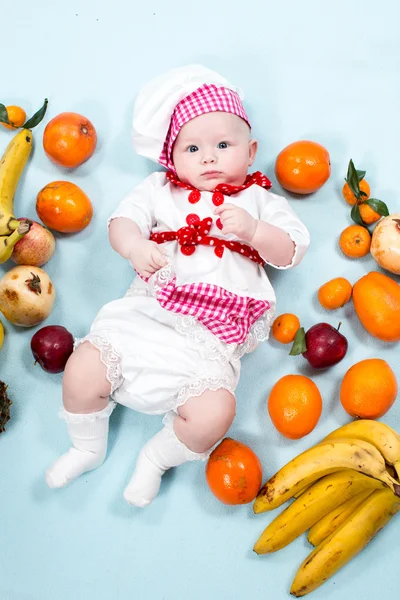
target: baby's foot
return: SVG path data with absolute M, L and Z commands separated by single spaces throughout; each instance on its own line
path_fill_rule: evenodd
M 130 481 L 123 494 L 123 496 L 129 504 L 139 507 L 143 507 L 150 504 L 157 495 L 160 487 L 162 475 L 166 472 L 155 465 L 148 457 L 143 449 L 139 455 L 137 462 L 135 471 Z
M 56 460 L 50 468 L 46 472 L 46 482 L 50 488 L 60 488 L 67 485 L 82 474 L 98 467 L 104 462 L 105 453 L 99 453 L 87 451 L 82 451 L 72 447 L 69 451 Z

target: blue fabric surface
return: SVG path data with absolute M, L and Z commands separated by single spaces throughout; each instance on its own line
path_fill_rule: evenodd
M 70 173 L 47 160 L 42 147 L 43 123 L 34 132 L 35 149 L 18 189 L 15 205 L 17 215 L 36 219 L 35 198 L 42 185 L 63 178 L 82 186 L 93 202 L 95 215 L 88 229 L 76 235 L 57 235 L 56 252 L 46 267 L 58 293 L 53 312 L 45 324 L 63 324 L 77 337 L 84 335 L 100 306 L 124 293 L 132 278 L 132 268 L 109 247 L 105 220 L 126 192 L 154 169 L 148 161 L 135 156 L 130 142 L 132 105 L 141 83 L 169 68 L 197 61 L 218 71 L 244 89 L 246 107 L 260 146 L 255 166 L 273 180 L 273 192 L 282 193 L 272 170 L 278 151 L 296 139 L 314 139 L 329 148 L 332 164 L 332 177 L 317 194 L 289 201 L 310 229 L 312 244 L 301 266 L 287 272 L 269 271 L 278 296 L 278 313 L 296 311 L 306 329 L 318 321 L 343 322 L 341 331 L 349 340 L 349 353 L 339 365 L 322 373 L 312 372 L 302 357 L 287 357 L 288 349 L 270 340 L 244 359 L 238 394 L 238 411 L 229 435 L 249 444 L 261 458 L 265 480 L 284 463 L 348 419 L 339 402 L 339 384 L 348 367 L 363 358 L 382 357 L 390 363 L 400 381 L 399 346 L 381 343 L 362 330 L 351 303 L 334 313 L 326 313 L 315 298 L 318 287 L 333 276 L 346 276 L 352 283 L 377 266 L 370 256 L 356 262 L 345 258 L 337 247 L 338 234 L 351 222 L 348 208 L 340 194 L 349 159 L 366 171 L 373 195 L 387 202 L 392 212 L 400 212 L 398 185 L 398 157 L 400 89 L 399 3 L 395 0 L 322 3 L 316 0 L 276 2 L 203 1 L 194 5 L 182 0 L 143 2 L 92 0 L 63 3 L 39 0 L 33 5 L 17 0 L 2 13 L 0 103 L 21 105 L 31 114 L 49 97 L 47 120 L 63 111 L 78 111 L 93 120 L 99 137 L 97 152 L 85 165 Z M 7 333 L 0 355 L 0 379 L 8 383 L 13 405 L 8 431 L 0 436 L 0 526 L 1 572 L 0 600 L 125 600 L 236 600 L 253 597 L 277 600 L 289 598 L 290 584 L 297 569 L 311 549 L 304 536 L 277 554 L 258 558 L 252 551 L 253 544 L 274 514 L 253 515 L 251 505 L 231 508 L 217 502 L 206 487 L 203 463 L 190 463 L 166 475 L 159 498 L 146 510 L 130 508 L 121 497 L 141 445 L 160 428 L 160 420 L 119 408 L 113 413 L 109 457 L 102 467 L 62 490 L 47 490 L 43 471 L 68 445 L 64 423 L 56 417 L 61 401 L 61 376 L 50 376 L 33 363 L 29 342 L 36 329 L 18 329 L 2 319 Z M 311 597 L 337 600 L 386 598 L 398 596 L 396 571 L 400 556 L 398 541 L 399 521 L 397 517 L 364 551 Z M 296 443 L 282 438 L 272 427 L 265 405 L 269 390 L 278 378 L 289 373 L 303 373 L 312 377 L 321 390 L 324 403 L 322 418 L 313 433 Z M 400 431 L 400 401 L 382 419 Z M 0 153 L 4 150 L 12 134 L 1 130 Z M 14 265 L 1 265 L 1 274 Z

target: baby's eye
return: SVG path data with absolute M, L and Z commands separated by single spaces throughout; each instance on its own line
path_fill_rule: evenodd
M 218 144 L 218 148 L 221 149 L 226 149 L 228 147 L 228 143 L 226 142 L 221 142 Z
M 198 147 L 196 145 L 192 145 L 187 148 L 188 152 L 192 153 L 198 151 Z

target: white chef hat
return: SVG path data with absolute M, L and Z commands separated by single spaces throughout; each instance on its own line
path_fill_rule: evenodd
M 219 74 L 200 65 L 190 65 L 173 69 L 152 80 L 141 89 L 134 106 L 133 125 L 133 144 L 137 153 L 159 163 L 168 168 L 174 168 L 171 157 L 172 147 L 181 127 L 192 118 L 208 112 L 221 111 L 233 113 L 239 116 L 249 123 L 242 102 L 244 96 L 241 89 L 231 84 Z

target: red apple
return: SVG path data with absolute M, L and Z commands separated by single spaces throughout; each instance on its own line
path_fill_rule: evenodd
M 16 264 L 20 265 L 41 266 L 48 262 L 53 254 L 55 247 L 55 239 L 52 233 L 40 224 L 32 220 L 31 228 L 28 233 L 20 240 L 15 244 L 11 258 Z
M 32 353 L 35 359 L 46 372 L 54 374 L 62 372 L 70 355 L 72 354 L 74 341 L 72 334 L 63 326 L 52 325 L 43 327 L 34 334 L 31 340 L 31 347 Z
M 347 339 L 339 332 L 339 328 L 335 328 L 327 323 L 319 323 L 310 328 L 305 335 L 306 351 L 302 353 L 313 368 L 324 368 L 335 365 L 343 359 L 347 352 L 348 346 Z
M 340 323 L 337 329 L 327 323 L 318 323 L 310 328 L 305 334 L 304 328 L 300 328 L 296 335 L 290 355 L 302 354 L 308 361 L 311 366 L 317 369 L 327 368 L 336 364 L 342 360 L 347 353 L 348 345 L 346 337 L 339 332 Z

